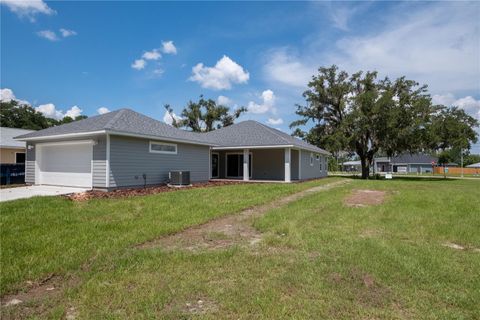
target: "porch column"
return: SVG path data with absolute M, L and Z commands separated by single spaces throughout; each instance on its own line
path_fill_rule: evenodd
M 245 181 L 249 181 L 249 149 L 243 149 L 243 180 Z
M 291 149 L 289 148 L 285 148 L 285 154 L 284 158 L 285 166 L 285 172 L 284 176 L 285 178 L 285 182 L 291 182 Z

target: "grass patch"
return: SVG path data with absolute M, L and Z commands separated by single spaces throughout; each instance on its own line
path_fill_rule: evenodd
M 73 202 L 62 197 L 38 197 L 7 202 L 0 204 L 1 252 L 1 281 L 0 294 L 4 294 L 21 288 L 24 281 L 40 279 L 50 273 L 63 274 L 80 269 L 85 264 L 91 264 L 94 260 L 117 253 L 121 249 L 164 235 L 174 233 L 187 227 L 205 222 L 214 218 L 232 213 L 251 206 L 261 204 L 282 196 L 317 185 L 338 180 L 330 179 L 294 184 L 246 184 L 196 189 L 119 199 L 99 199 L 83 202 Z
M 42 199 L 69 208 L 49 210 L 71 217 L 66 220 L 77 226 L 66 233 L 77 230 L 83 235 L 70 243 L 58 226 L 36 221 L 42 215 L 15 222 L 23 224 L 17 235 L 22 241 L 41 234 L 40 230 L 47 228 L 42 239 L 52 238 L 49 244 L 57 243 L 77 254 L 88 251 L 69 268 L 58 259 L 57 266 L 72 272 L 97 255 L 95 261 L 79 272 L 83 280 L 78 286 L 68 291 L 39 317 L 52 318 L 60 316 L 73 306 L 80 319 L 149 319 L 153 318 L 250 319 L 312 318 L 341 319 L 480 319 L 477 305 L 480 298 L 480 254 L 472 249 L 480 247 L 480 189 L 477 180 L 441 180 L 407 179 L 389 181 L 369 181 L 353 180 L 350 184 L 313 194 L 255 219 L 254 226 L 265 235 L 263 241 L 253 246 L 194 252 L 156 248 L 141 250 L 134 248 L 133 244 L 266 201 L 320 182 L 297 185 L 240 185 L 182 192 L 121 200 L 103 200 L 71 205 L 55 198 Z M 379 190 L 388 194 L 383 203 L 374 206 L 348 207 L 343 200 L 358 189 Z M 40 258 L 42 252 L 31 251 L 11 256 L 14 264 L 36 268 L 36 264 L 26 262 Z M 32 212 L 46 202 L 33 199 L 12 205 Z M 5 225 L 2 225 L 2 286 L 4 273 Z M 470 249 L 458 250 L 444 246 L 447 241 Z M 174 206 L 180 200 L 187 202 L 181 211 Z M 65 221 L 62 228 L 72 228 Z M 194 199 L 199 203 L 188 203 L 188 199 Z M 67 253 L 61 259 L 72 259 Z M 2 205 L 2 223 L 5 218 Z M 212 234 L 215 239 L 222 235 Z

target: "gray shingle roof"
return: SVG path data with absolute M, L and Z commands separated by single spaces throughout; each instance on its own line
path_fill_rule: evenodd
M 13 128 L 1 127 L 0 130 L 0 146 L 2 147 L 21 148 L 25 148 L 26 146 L 25 142 L 14 140 L 14 137 L 32 132 L 34 132 L 34 130 L 29 130 Z
M 476 163 L 469 165 L 465 166 L 468 168 L 480 168 L 480 162 L 479 162 L 477 163 Z
M 196 133 L 178 129 L 159 121 L 141 114 L 129 109 L 121 109 L 115 111 L 66 124 L 45 129 L 16 137 L 18 139 L 22 139 L 80 133 L 85 133 L 105 130 L 107 131 L 128 134 L 132 134 L 148 136 L 209 145 L 215 145 L 204 134 Z
M 406 153 L 392 158 L 391 163 L 396 163 L 403 164 L 401 163 L 420 164 L 431 164 L 432 161 L 438 162 L 438 158 L 427 154 L 418 153 L 416 154 L 410 154 Z
M 221 147 L 235 147 L 258 146 L 279 146 L 292 145 L 295 147 L 315 152 L 328 154 L 328 152 L 297 138 L 291 136 L 283 132 L 267 126 L 255 121 L 249 120 L 250 121 L 245 121 L 204 134 Z
M 196 133 L 178 129 L 164 123 L 128 109 L 121 109 L 106 114 L 94 116 L 86 119 L 38 131 L 16 137 L 18 139 L 39 138 L 41 137 L 80 133 L 85 133 L 105 130 L 114 133 L 134 134 L 188 142 L 197 143 L 214 146 L 232 147 L 255 146 L 279 146 L 292 145 L 296 147 L 320 153 L 329 154 L 324 150 L 299 139 L 293 137 L 283 132 L 269 127 L 258 122 L 249 120 L 207 133 Z

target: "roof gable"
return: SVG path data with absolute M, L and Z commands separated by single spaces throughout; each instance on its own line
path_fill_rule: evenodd
M 221 147 L 270 146 L 285 146 L 290 145 L 295 147 L 326 154 L 329 153 L 324 150 L 308 143 L 304 141 L 291 136 L 281 131 L 252 120 L 248 120 L 226 127 L 206 133 L 204 134 Z
M 17 137 L 19 139 L 39 138 L 50 136 L 59 136 L 69 134 L 87 133 L 92 132 L 105 131 L 113 133 L 138 135 L 161 139 L 165 139 L 210 145 L 212 144 L 208 139 L 201 134 L 178 129 L 159 121 L 129 109 L 121 109 L 115 111 L 62 125 L 49 128 Z

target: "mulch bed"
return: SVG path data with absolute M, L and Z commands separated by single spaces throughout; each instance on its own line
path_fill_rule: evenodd
M 95 190 L 91 190 L 84 192 L 80 193 L 76 193 L 63 196 L 73 201 L 84 201 L 92 199 L 100 199 L 119 198 L 135 196 L 148 195 L 166 192 L 171 192 L 190 189 L 231 185 L 249 183 L 251 184 L 253 182 L 233 181 L 210 181 L 212 182 L 198 183 L 194 184 L 190 186 L 178 188 L 179 187 L 170 187 L 166 185 L 150 186 L 143 188 L 137 188 L 121 189 L 115 190 L 108 192 Z

